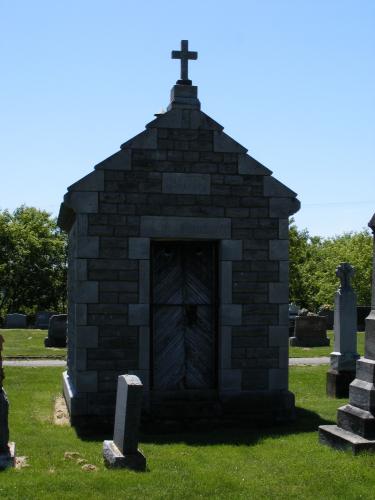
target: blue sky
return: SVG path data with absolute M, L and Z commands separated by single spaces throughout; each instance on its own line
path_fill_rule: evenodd
M 298 193 L 302 208 L 295 218 L 298 226 L 316 234 L 328 236 L 365 227 L 375 210 L 375 28 L 375 2 L 371 0 L 234 0 L 230 2 L 206 0 L 183 2 L 168 1 L 72 0 L 56 1 L 0 0 L 0 42 L 2 75 L 0 79 L 0 208 L 12 210 L 23 203 L 45 209 L 56 214 L 67 186 L 91 171 L 94 165 L 118 150 L 120 144 L 144 129 L 145 124 L 153 119 L 153 114 L 168 105 L 170 88 L 179 76 L 179 62 L 170 59 L 171 49 L 179 49 L 180 39 L 189 39 L 190 49 L 199 51 L 198 60 L 189 64 L 191 78 L 198 86 L 202 109 L 225 127 L 226 132 L 247 148 L 252 156 L 272 170 L 277 178 Z

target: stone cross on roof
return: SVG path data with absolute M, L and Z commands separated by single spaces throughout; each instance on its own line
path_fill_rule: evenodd
M 175 83 L 179 84 L 186 85 L 191 85 L 192 81 L 188 77 L 188 60 L 196 60 L 198 57 L 198 53 L 194 51 L 188 51 L 188 40 L 181 40 L 181 51 L 173 50 L 171 54 L 172 59 L 181 59 L 181 67 L 180 78 L 182 78 Z
M 340 286 L 340 290 L 346 290 L 350 289 L 351 291 L 351 285 L 350 281 L 355 272 L 355 268 L 348 263 L 344 262 L 345 263 L 340 263 L 340 264 L 336 269 L 336 275 L 340 280 L 341 282 Z

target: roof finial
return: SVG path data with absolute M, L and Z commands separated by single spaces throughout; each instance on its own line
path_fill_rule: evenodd
M 188 51 L 188 40 L 181 40 L 181 50 L 179 51 L 173 50 L 171 55 L 172 59 L 181 59 L 181 69 L 180 78 L 182 78 L 175 83 L 185 85 L 191 85 L 192 81 L 188 77 L 188 60 L 196 60 L 198 57 L 198 53 L 194 51 Z

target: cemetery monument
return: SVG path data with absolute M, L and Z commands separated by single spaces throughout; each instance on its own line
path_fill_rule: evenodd
M 108 467 L 119 468 L 128 468 L 136 470 L 144 471 L 146 467 L 146 460 L 143 454 L 138 448 L 138 434 L 141 414 L 143 386 L 139 378 L 134 375 L 122 375 L 118 377 L 116 404 L 113 441 L 107 440 L 103 442 L 103 454 L 105 463 Z
M 327 335 L 326 318 L 307 311 L 307 309 L 302 309 L 295 318 L 294 323 L 294 336 L 290 338 L 290 346 L 309 347 L 313 347 L 326 346 L 330 344 L 330 341 Z
M 64 392 L 72 422 L 114 420 L 117 377 L 124 373 L 138 375 L 144 387 L 142 418 L 155 419 L 221 418 L 270 421 L 287 420 L 294 416 L 294 396 L 288 389 L 288 217 L 298 211 L 300 205 L 295 193 L 278 181 L 270 170 L 247 154 L 247 149 L 223 132 L 223 127 L 202 111 L 197 89 L 188 77 L 188 60 L 197 59 L 197 53 L 188 50 L 188 41 L 182 41 L 181 50 L 173 52 L 171 57 L 181 59 L 181 77 L 172 88 L 167 112 L 157 114 L 143 132 L 122 144 L 120 150 L 97 165 L 93 171 L 69 187 L 61 206 L 58 223 L 69 235 L 68 278 L 68 365 L 63 377 Z
M 339 288 L 335 295 L 334 326 L 334 351 L 330 356 L 330 369 L 327 373 L 327 395 L 333 397 L 341 398 L 349 396 L 349 384 L 355 379 L 356 360 L 360 357 L 357 351 L 357 324 L 356 295 L 351 286 L 351 278 L 355 270 L 349 263 L 341 263 L 336 270 L 336 274 L 340 279 L 341 283 Z
M 67 314 L 58 314 L 51 316 L 49 322 L 48 331 L 48 335 L 44 341 L 45 347 L 66 347 L 67 331 Z
M 319 439 L 321 443 L 340 449 L 349 449 L 355 454 L 364 451 L 375 451 L 375 390 L 374 386 L 375 378 L 375 213 L 369 223 L 374 236 L 372 295 L 371 312 L 366 319 L 365 342 L 365 355 L 356 362 L 356 378 L 349 386 L 349 403 L 339 408 L 337 414 L 337 425 L 323 425 L 319 427 Z

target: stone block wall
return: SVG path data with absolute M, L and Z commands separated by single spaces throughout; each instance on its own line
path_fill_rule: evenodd
M 288 216 L 298 210 L 299 204 L 295 194 L 272 177 L 270 171 L 246 154 L 246 150 L 223 132 L 222 127 L 201 112 L 193 109 L 173 109 L 149 124 L 147 130 L 122 146 L 120 151 L 97 166 L 96 170 L 69 188 L 60 217 L 60 224 L 69 230 L 69 280 L 68 373 L 65 377 L 65 392 L 72 414 L 107 415 L 113 413 L 117 376 L 124 373 L 136 374 L 141 378 L 146 394 L 150 391 L 150 358 L 151 354 L 149 314 L 150 286 L 150 244 L 153 239 L 196 240 L 203 239 L 219 242 L 219 278 L 218 393 L 224 395 L 254 391 L 288 391 Z

